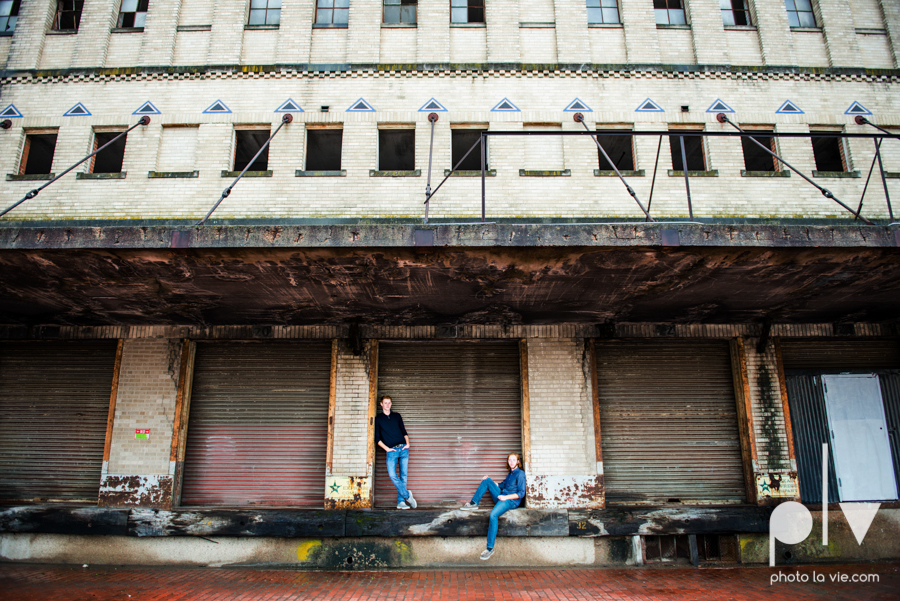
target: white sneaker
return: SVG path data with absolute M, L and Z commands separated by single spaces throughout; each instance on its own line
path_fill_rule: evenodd
M 475 510 L 479 509 L 479 505 L 469 502 L 468 502 L 460 508 L 463 510 Z
M 407 491 L 409 495 L 405 502 L 413 509 L 417 508 L 417 502 L 414 497 L 411 491 L 407 489 Z
M 487 549 L 481 553 L 480 558 L 482 560 L 487 560 L 493 555 L 494 551 L 493 549 Z
M 410 507 L 406 502 L 402 502 L 397 505 L 396 509 L 401 510 L 406 510 L 410 509 Z

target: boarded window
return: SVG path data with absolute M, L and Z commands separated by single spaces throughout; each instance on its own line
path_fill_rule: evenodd
M 91 173 L 120 173 L 122 169 L 127 136 L 123 136 L 114 142 L 110 144 L 109 143 L 122 133 L 121 131 L 115 131 L 111 132 L 95 132 L 94 137 L 94 141 L 92 150 L 95 151 L 109 144 L 93 157 L 91 161 L 90 170 Z
M 280 22 L 280 16 L 282 0 L 251 0 L 248 24 L 253 25 L 278 25 Z
M 146 17 L 148 9 L 149 0 L 122 0 L 121 8 L 117 23 L 118 27 L 128 28 L 132 27 L 141 28 L 145 26 Z
M 53 160 L 57 138 L 57 133 L 46 133 L 42 134 L 27 134 L 24 145 L 18 173 L 26 175 L 48 174 L 51 173 Z
M 241 171 L 249 165 L 249 171 L 266 171 L 268 168 L 268 146 L 262 151 L 252 164 L 250 164 L 254 157 L 268 140 L 270 136 L 270 130 L 235 130 L 235 149 L 233 167 L 233 171 Z
M 655 19 L 657 24 L 670 25 L 686 24 L 686 21 L 683 0 L 654 0 Z
M 336 171 L 341 169 L 342 129 L 312 129 L 307 131 L 307 142 L 306 171 Z
M 57 9 L 52 28 L 59 31 L 73 30 L 77 31 L 79 26 L 84 4 L 84 0 L 57 0 Z
M 826 172 L 840 172 L 847 171 L 848 167 L 842 138 L 827 136 L 811 138 L 816 166 L 816 170 Z
M 451 23 L 485 23 L 485 15 L 484 0 L 450 0 L 451 19 Z
M 678 135 L 682 130 L 670 130 L 671 135 L 669 137 L 672 160 L 672 169 L 678 171 L 682 171 L 684 167 L 682 159 L 681 140 L 684 139 L 685 154 L 687 161 L 687 169 L 690 171 L 704 171 L 708 168 L 705 158 L 703 139 L 702 136 L 692 135 L 686 135 L 682 136 Z
M 194 126 L 186 127 L 163 127 L 157 166 L 158 171 L 167 172 L 182 172 L 194 170 L 198 135 L 198 127 Z
M 383 9 L 383 23 L 398 23 L 415 24 L 417 21 L 417 0 L 384 0 Z
M 316 23 L 324 25 L 332 24 L 337 25 L 345 25 L 348 23 L 349 7 L 349 0 L 318 0 L 316 14 Z
M 767 149 L 775 153 L 775 138 L 771 135 L 774 131 L 759 129 L 754 131 L 752 138 L 745 136 L 741 137 L 745 169 L 748 171 L 776 171 L 778 167 L 776 159 L 753 141 L 754 139 Z
M 407 171 L 415 169 L 415 129 L 380 129 L 379 134 L 379 170 L 386 171 Z
M 453 129 L 451 132 L 452 160 L 452 166 L 455 168 L 457 164 L 463 157 L 481 137 L 481 132 L 487 130 L 479 129 Z M 480 145 L 475 147 L 462 163 L 458 167 L 459 170 L 481 170 L 481 159 L 482 153 Z M 488 155 L 485 151 L 485 169 L 488 169 L 487 163 Z
M 634 170 L 633 136 L 621 130 L 602 130 L 598 129 L 597 139 L 612 161 L 615 166 L 620 170 Z M 603 171 L 612 170 L 613 168 L 603 155 L 598 148 L 599 169 Z M 617 136 L 612 132 L 618 132 Z

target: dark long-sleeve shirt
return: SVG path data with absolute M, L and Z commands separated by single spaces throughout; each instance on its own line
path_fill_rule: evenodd
M 392 412 L 388 415 L 382 414 L 377 415 L 375 419 L 375 443 L 382 442 L 390 448 L 406 443 L 404 436 L 408 436 L 401 415 L 396 412 Z
M 503 495 L 517 494 L 520 498 L 516 499 L 508 500 L 515 503 L 514 507 L 518 507 L 525 496 L 526 492 L 526 477 L 524 471 L 518 468 L 511 470 L 500 486 L 502 496 Z

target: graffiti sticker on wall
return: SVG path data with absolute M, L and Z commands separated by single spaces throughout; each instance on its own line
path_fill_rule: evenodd
M 757 494 L 759 498 L 799 498 L 799 488 L 797 474 L 796 472 L 771 472 L 756 475 L 756 480 Z

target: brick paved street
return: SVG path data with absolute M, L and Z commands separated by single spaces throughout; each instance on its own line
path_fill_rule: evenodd
M 788 599 L 795 601 L 819 599 L 840 600 L 900 600 L 900 563 L 790 567 L 752 567 L 725 569 L 676 567 L 658 568 L 548 570 L 481 570 L 326 572 L 260 569 L 158 568 L 0 564 L 0 599 L 22 601 L 189 600 L 193 601 L 321 599 L 350 601 L 423 599 L 448 600 L 534 599 L 561 600 L 757 600 Z M 834 583 L 831 578 L 867 576 L 878 574 L 877 583 Z M 780 574 L 809 578 L 807 582 L 770 584 L 770 576 Z

